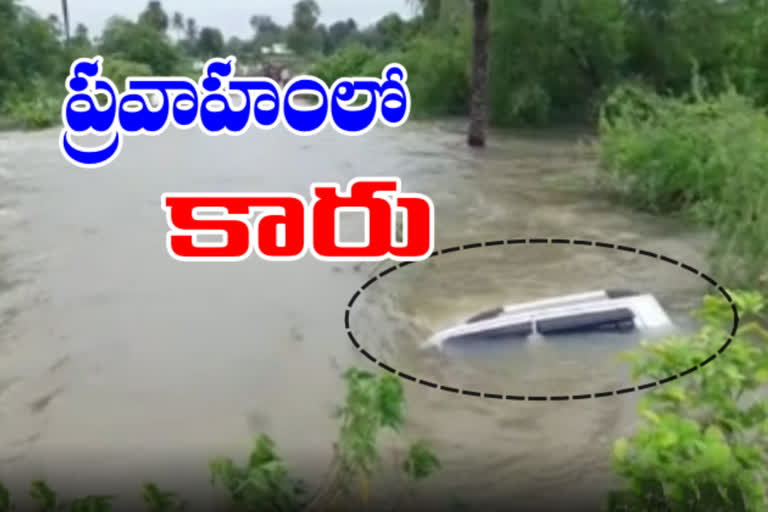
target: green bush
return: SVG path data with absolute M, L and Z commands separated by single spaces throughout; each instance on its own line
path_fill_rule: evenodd
M 649 393 L 640 401 L 639 410 L 642 423 L 635 435 L 615 442 L 614 459 L 616 470 L 626 483 L 626 488 L 612 494 L 608 510 L 619 512 L 688 512 L 716 512 L 726 510 L 734 512 L 761 512 L 768 509 L 768 402 L 763 393 L 768 382 L 768 333 L 765 329 L 763 313 L 766 304 L 763 296 L 754 292 L 733 294 L 742 320 L 739 332 L 727 349 L 712 362 L 693 373 Z M 703 361 L 721 347 L 731 329 L 733 315 L 730 306 L 721 296 L 706 298 L 699 313 L 703 325 L 699 333 L 691 337 L 676 337 L 657 344 L 651 344 L 630 355 L 634 377 L 657 380 L 678 373 Z
M 397 62 L 403 65 L 408 73 L 408 85 L 411 95 L 412 107 L 411 111 L 414 116 L 440 116 L 463 115 L 467 113 L 470 94 L 469 65 L 469 37 L 466 33 L 450 41 L 434 36 L 423 36 L 412 40 L 405 51 L 376 56 L 376 58 L 369 60 L 363 70 L 364 76 L 380 75 L 384 67 L 391 62 Z
M 344 77 L 353 77 L 360 76 L 361 71 L 368 61 L 374 57 L 375 53 L 370 49 L 358 43 L 348 45 L 336 53 L 321 59 L 314 63 L 308 73 L 321 79 L 326 82 L 329 86 L 338 79 Z
M 148 65 L 143 63 L 112 57 L 105 57 L 103 61 L 103 70 L 102 75 L 112 80 L 119 91 L 125 90 L 125 79 L 128 77 L 148 77 L 152 76 L 152 68 Z
M 322 79 L 330 86 L 340 77 L 380 77 L 385 66 L 394 62 L 402 64 L 408 72 L 408 87 L 411 93 L 412 114 L 416 116 L 422 115 L 455 115 L 467 113 L 469 94 L 468 61 L 468 37 L 466 34 L 457 40 L 448 41 L 436 36 L 419 36 L 410 41 L 405 51 L 397 50 L 381 53 L 377 53 L 361 45 L 349 45 L 339 52 L 316 62 L 309 73 Z
M 7 94 L 3 110 L 5 115 L 11 120 L 12 124 L 24 129 L 39 129 L 49 127 L 60 122 L 62 104 L 64 97 L 63 86 L 58 92 L 53 83 L 40 79 L 27 83 L 24 89 L 14 89 Z
M 765 263 L 768 258 L 768 117 L 745 97 L 732 90 L 706 98 L 694 82 L 693 94 L 685 98 L 663 97 L 636 85 L 618 88 L 603 107 L 600 122 L 600 163 L 606 184 L 621 193 L 628 201 L 641 208 L 662 214 L 682 212 L 697 222 L 715 228 L 719 238 L 714 250 L 716 272 L 742 283 L 752 283 L 765 276 Z

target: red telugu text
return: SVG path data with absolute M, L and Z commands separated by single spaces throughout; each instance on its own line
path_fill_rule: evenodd
M 309 250 L 318 259 L 328 261 L 377 261 L 387 259 L 402 261 L 419 261 L 431 256 L 434 244 L 434 205 L 424 194 L 400 193 L 400 178 L 356 178 L 350 182 L 344 194 L 336 183 L 318 183 L 311 186 L 312 199 L 309 206 L 303 197 L 291 193 L 273 194 L 248 193 L 240 194 L 197 194 L 171 193 L 162 195 L 162 203 L 170 229 L 167 236 L 167 250 L 172 257 L 181 261 L 242 261 L 255 253 L 264 260 L 289 261 L 303 258 Z M 345 211 L 363 211 L 366 215 L 364 243 L 343 243 L 339 241 L 338 214 Z M 203 242 L 196 237 L 213 234 L 222 236 L 219 242 Z M 400 240 L 395 236 L 398 216 L 403 219 Z

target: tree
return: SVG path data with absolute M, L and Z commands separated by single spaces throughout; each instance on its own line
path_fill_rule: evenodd
M 245 42 L 239 38 L 235 36 L 231 36 L 227 41 L 224 46 L 222 51 L 219 56 L 223 56 L 224 52 L 228 55 L 240 56 L 245 49 Z
M 196 21 L 194 18 L 187 18 L 185 26 L 185 36 L 188 41 L 196 41 L 198 33 Z
M 288 36 L 288 45 L 298 54 L 306 54 L 319 42 L 316 27 L 320 14 L 320 9 L 315 0 L 300 0 L 294 4 L 293 13 L 293 19 Z
M 56 14 L 51 14 L 45 19 L 51 27 L 53 31 L 57 37 L 62 37 L 62 26 L 61 22 Z
M 100 52 L 104 55 L 113 55 L 118 58 L 149 65 L 153 74 L 161 75 L 167 75 L 173 72 L 179 60 L 180 55 L 164 35 L 155 28 L 145 23 L 135 23 L 124 18 L 114 16 L 108 20 L 101 39 Z
M 338 21 L 332 24 L 328 29 L 327 40 L 329 53 L 333 53 L 344 45 L 358 35 L 357 25 L 353 19 L 349 19 L 346 21 Z
M 224 40 L 221 31 L 215 28 L 209 27 L 203 27 L 200 31 L 197 43 L 197 50 L 201 56 L 207 59 L 215 57 L 221 57 L 224 49 Z
M 282 35 L 282 27 L 275 22 L 273 20 L 270 16 L 262 15 L 252 15 L 249 22 L 254 32 L 254 43 L 258 46 L 269 46 L 279 41 Z
M 375 45 L 380 49 L 389 49 L 398 45 L 402 38 L 405 28 L 405 23 L 397 13 L 390 13 L 379 20 L 374 26 L 375 34 Z
M 139 23 L 146 25 L 164 33 L 167 29 L 169 24 L 169 20 L 168 16 L 163 9 L 160 0 L 150 0 L 145 10 L 139 15 Z
M 182 13 L 178 11 L 174 11 L 172 18 L 172 26 L 175 31 L 179 34 L 179 38 L 183 37 L 185 26 L 184 21 L 184 17 Z
M 61 2 L 63 21 L 64 27 L 65 41 L 69 43 L 70 30 L 70 26 L 68 4 L 68 0 L 62 0 Z
M 75 32 L 72 41 L 73 46 L 80 48 L 87 48 L 91 46 L 91 43 L 87 27 L 82 23 L 78 23 L 75 28 Z
M 195 55 L 197 51 L 197 47 L 198 27 L 194 18 L 186 18 L 184 26 L 184 38 L 182 41 L 182 46 L 189 55 Z
M 470 108 L 470 118 L 468 138 L 468 144 L 473 147 L 485 147 L 488 118 L 488 90 L 489 86 L 488 69 L 489 29 L 489 9 L 490 0 L 472 0 L 473 23 L 474 27 L 473 36 L 472 77 L 472 86 Z

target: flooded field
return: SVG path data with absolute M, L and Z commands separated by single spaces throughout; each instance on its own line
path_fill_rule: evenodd
M 294 192 L 307 196 L 314 181 L 345 182 L 357 176 L 401 176 L 404 190 L 429 194 L 436 206 L 436 248 L 503 238 L 556 237 L 602 240 L 657 251 L 706 270 L 707 237 L 664 218 L 640 214 L 604 199 L 588 184 L 596 163 L 574 136 L 516 136 L 495 134 L 486 152 L 472 152 L 463 145 L 462 124 L 412 122 L 397 130 L 378 129 L 358 139 L 327 132 L 303 139 L 280 130 L 225 137 L 170 131 L 160 137 L 131 137 L 117 161 L 105 168 L 89 172 L 69 166 L 58 153 L 57 130 L 32 134 L 0 133 L 0 422 L 0 447 L 6 479 L 48 476 L 52 482 L 74 482 L 90 493 L 153 479 L 166 487 L 206 481 L 206 461 L 213 455 L 243 455 L 255 433 L 268 432 L 291 464 L 312 478 L 327 464 L 335 429 L 330 413 L 343 396 L 339 372 L 351 365 L 373 368 L 348 342 L 342 320 L 351 293 L 385 264 L 332 264 L 308 258 L 294 263 L 265 262 L 254 257 L 238 264 L 178 264 L 165 250 L 166 220 L 159 203 L 163 192 Z M 667 264 L 616 251 L 568 246 L 523 245 L 466 250 L 409 266 L 374 285 L 355 308 L 352 322 L 364 346 L 393 367 L 446 384 L 498 393 L 547 394 L 605 391 L 630 383 L 617 355 L 638 342 L 605 338 L 527 344 L 491 358 L 438 355 L 418 348 L 428 335 L 477 311 L 504 304 L 600 288 L 629 288 L 654 293 L 680 325 L 707 289 L 704 282 Z M 539 490 L 563 499 L 564 511 L 574 495 L 609 485 L 610 442 L 631 429 L 635 396 L 576 402 L 513 403 L 458 396 L 406 383 L 411 435 L 432 439 L 445 468 L 423 492 L 440 490 L 445 499 L 481 502 L 518 493 L 521 501 Z M 94 471 L 70 471 L 74 464 L 85 461 Z

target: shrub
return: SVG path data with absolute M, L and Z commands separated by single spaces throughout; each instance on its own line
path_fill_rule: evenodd
M 768 401 L 758 394 L 768 382 L 768 332 L 761 323 L 766 300 L 758 293 L 742 293 L 733 295 L 741 317 L 741 327 L 728 348 L 711 363 L 688 375 L 647 394 L 640 403 L 641 426 L 633 437 L 615 441 L 614 460 L 617 472 L 625 480 L 626 488 L 612 494 L 608 509 L 617 512 L 686 511 L 715 512 L 725 510 L 736 512 L 759 512 L 768 509 L 766 490 L 768 483 Z M 660 379 L 696 365 L 717 351 L 723 344 L 731 327 L 732 310 L 722 297 L 707 297 L 699 313 L 704 325 L 696 336 L 672 338 L 658 344 L 648 345 L 629 356 L 635 377 Z
M 657 213 L 683 212 L 698 223 L 715 228 L 719 238 L 714 250 L 715 271 L 742 284 L 751 283 L 765 275 L 765 262 L 768 258 L 768 154 L 768 117 L 753 106 L 750 100 L 732 90 L 710 97 L 703 96 L 696 81 L 692 93 L 686 98 L 663 97 L 636 85 L 618 88 L 603 107 L 600 120 L 600 163 L 606 184 L 619 192 L 636 206 Z

